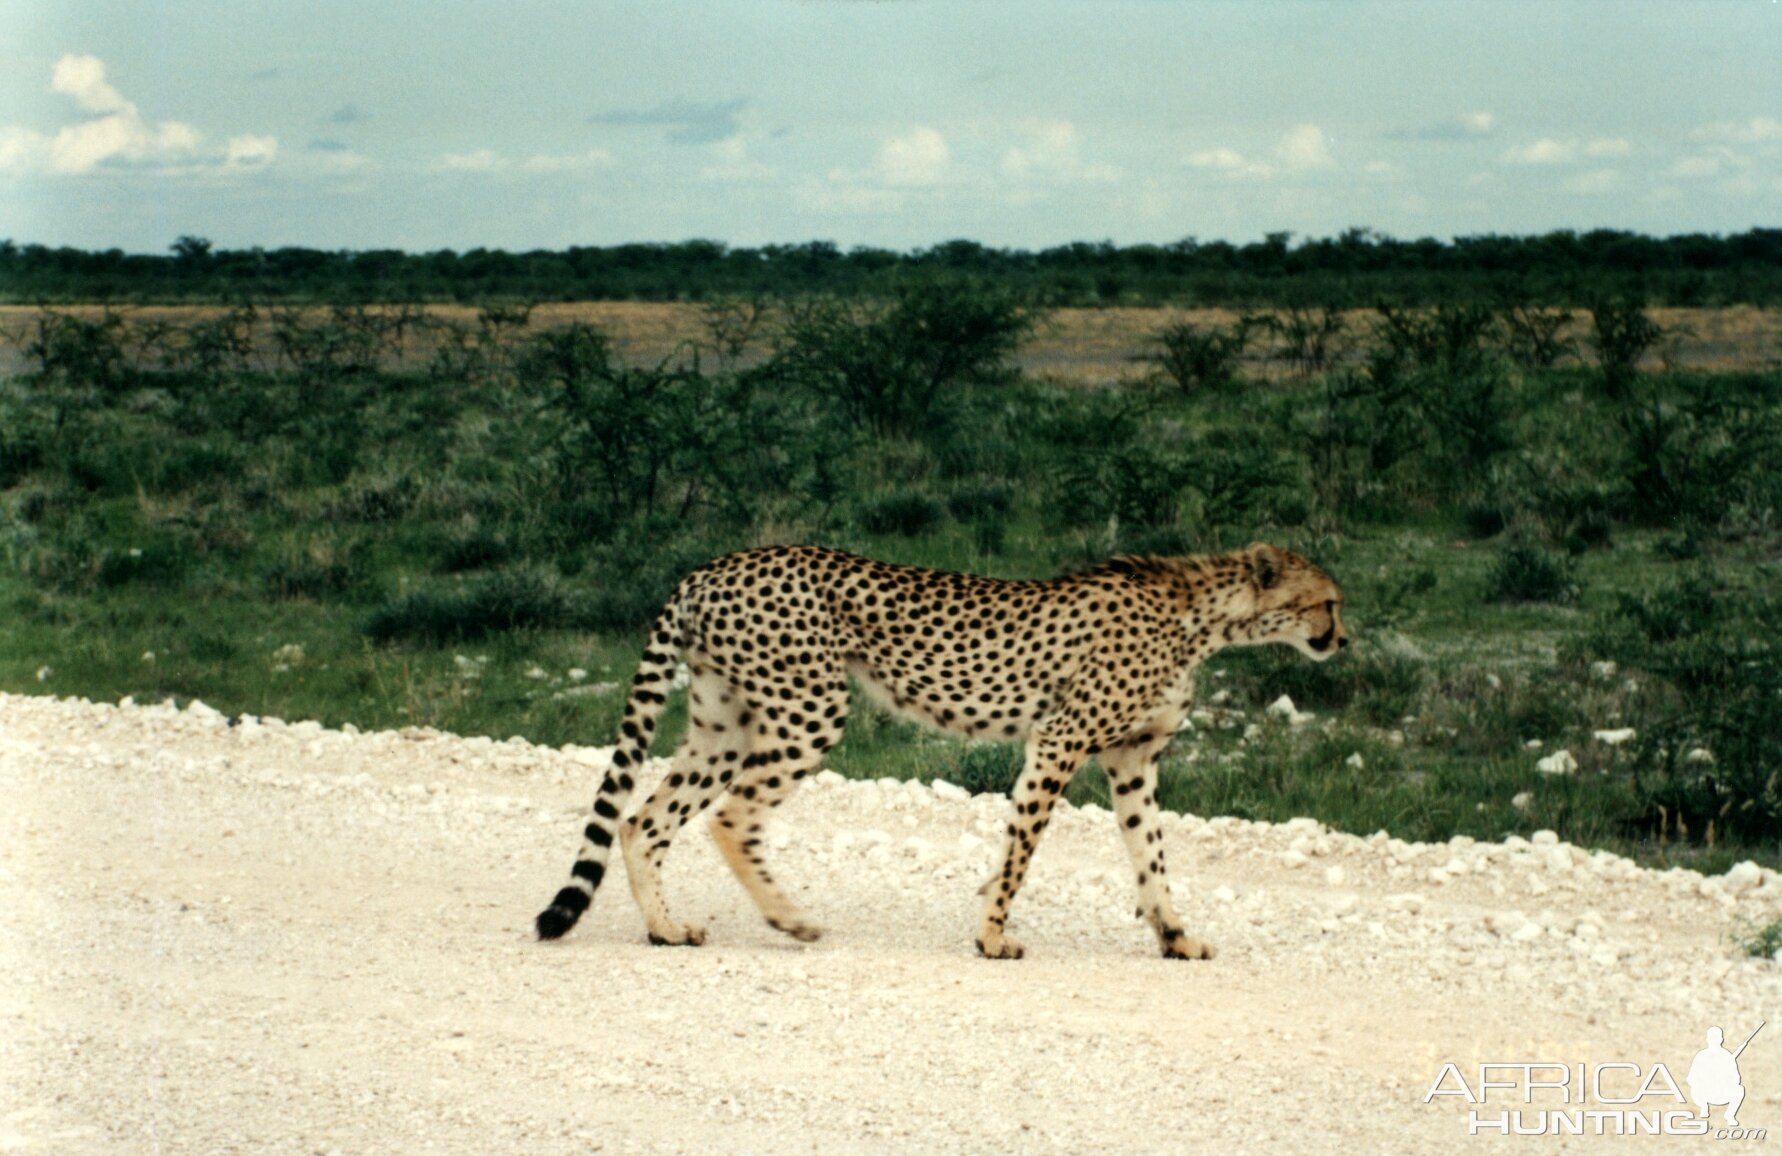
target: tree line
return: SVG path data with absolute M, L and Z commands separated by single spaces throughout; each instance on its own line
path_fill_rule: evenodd
M 997 248 L 962 239 L 902 252 L 827 242 L 737 247 L 706 239 L 514 252 L 483 248 L 412 253 L 395 250 L 325 250 L 302 247 L 219 249 L 203 237 L 181 236 L 164 255 L 0 242 L 0 300 L 17 303 L 230 301 L 310 303 L 549 301 L 584 300 L 707 301 L 740 296 L 882 296 L 903 279 L 941 274 L 990 279 L 1036 305 L 1056 307 L 1125 305 L 1358 307 L 1527 301 L 1576 306 L 1614 296 L 1634 296 L 1656 305 L 1770 304 L 1782 299 L 1782 229 L 1760 227 L 1729 235 L 1683 234 L 1663 238 L 1610 229 L 1402 240 L 1357 227 L 1333 237 L 1297 239 L 1283 231 L 1246 244 L 1188 238 L 1164 245 L 1078 242 L 1037 250 Z

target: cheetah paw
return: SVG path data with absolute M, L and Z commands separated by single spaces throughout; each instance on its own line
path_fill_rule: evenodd
M 1189 960 L 1212 960 L 1216 953 L 1212 945 L 1185 935 L 1178 931 L 1175 936 L 1165 938 L 1162 944 L 1162 953 L 1165 958 Z
M 698 946 L 703 944 L 706 933 L 704 928 L 692 925 L 682 925 L 665 935 L 659 934 L 653 931 L 648 934 L 649 943 L 656 946 Z
M 771 918 L 766 921 L 774 928 L 789 935 L 796 940 L 806 943 L 815 942 L 821 938 L 822 931 L 820 927 L 799 920 L 785 921 Z
M 992 937 L 978 939 L 975 943 L 980 954 L 987 959 L 1021 959 L 1024 954 L 1024 947 L 1016 940 L 1004 934 Z

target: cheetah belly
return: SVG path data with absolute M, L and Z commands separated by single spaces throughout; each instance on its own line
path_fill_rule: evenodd
M 856 658 L 849 661 L 846 669 L 866 696 L 887 711 L 937 731 L 968 738 L 1008 742 L 1024 740 L 1031 731 L 1038 706 L 1029 697 L 1016 704 L 997 696 L 988 701 L 959 693 L 943 679 L 924 676 L 901 686 L 874 669 L 866 659 Z M 929 685 L 914 685 L 916 680 Z

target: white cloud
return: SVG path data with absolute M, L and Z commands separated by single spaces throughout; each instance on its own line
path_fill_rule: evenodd
M 1234 150 L 1224 146 L 1191 154 L 1187 162 L 1194 167 L 1231 171 L 1237 171 L 1245 168 L 1247 163 L 1244 157 Z
M 119 113 L 133 117 L 137 115 L 136 107 L 126 100 L 104 80 L 105 66 L 99 58 L 88 55 L 67 54 L 56 63 L 52 78 L 51 90 L 72 97 L 83 110 L 99 114 Z
M 1463 142 L 1491 136 L 1495 130 L 1496 118 L 1491 112 L 1478 111 L 1435 122 L 1413 127 L 1398 128 L 1385 133 L 1387 139 L 1403 141 L 1438 142 Z
M 443 154 L 437 160 L 434 167 L 438 170 L 452 172 L 487 173 L 503 170 L 509 166 L 509 160 L 487 147 L 468 152 Z
M 1692 134 L 1699 139 L 1725 141 L 1740 144 L 1759 144 L 1782 141 L 1782 121 L 1770 117 L 1754 116 L 1745 121 L 1722 122 L 1701 126 Z
M 1615 169 L 1597 169 L 1570 177 L 1561 184 L 1564 191 L 1580 195 L 1598 195 L 1612 191 L 1618 186 L 1619 174 Z
M 1508 150 L 1504 155 L 1504 161 L 1514 164 L 1541 165 L 1570 163 L 1575 159 L 1576 149 L 1574 144 L 1551 138 L 1541 138 L 1529 144 Z
M 1111 166 L 1083 162 L 1080 153 L 1080 133 L 1070 121 L 1033 121 L 1024 126 L 1028 141 L 1005 151 L 1001 167 L 1006 175 L 1019 179 L 1106 182 L 1118 181 L 1121 174 Z
M 611 154 L 607 150 L 595 148 L 576 154 L 536 154 L 523 161 L 520 167 L 527 172 L 550 173 L 573 172 L 608 167 L 613 163 Z
M 1220 172 L 1236 177 L 1272 178 L 1278 175 L 1332 167 L 1335 163 L 1330 151 L 1328 139 L 1320 128 L 1314 124 L 1304 123 L 1290 128 L 1273 148 L 1274 162 L 1255 160 L 1231 148 L 1222 146 L 1193 153 L 1188 156 L 1187 163 L 1193 167 Z
M 1672 165 L 1669 171 L 1670 176 L 1686 179 L 1697 179 L 1710 178 L 1720 174 L 1721 163 L 1719 157 L 1704 155 L 1680 158 Z
M 740 133 L 719 141 L 711 146 L 713 161 L 701 169 L 700 176 L 705 180 L 736 182 L 764 180 L 777 176 L 777 170 L 754 157 L 747 138 Z
M 805 179 L 794 190 L 794 201 L 803 210 L 834 214 L 857 215 L 879 215 L 901 211 L 908 203 L 909 195 L 906 191 L 860 185 L 855 174 L 842 170 L 830 171 L 825 180 Z
M 1294 126 L 1283 137 L 1275 149 L 1275 154 L 1288 169 L 1295 170 L 1330 167 L 1335 163 L 1330 154 L 1328 141 L 1321 129 L 1313 124 L 1305 123 Z
M 245 134 L 231 137 L 227 144 L 225 164 L 233 168 L 258 168 L 269 164 L 275 159 L 278 149 L 276 137 Z
M 1584 147 L 1585 156 L 1596 158 L 1623 157 L 1630 155 L 1632 150 L 1629 142 L 1623 138 L 1599 138 L 1589 141 Z
M 917 127 L 905 135 L 886 141 L 880 148 L 877 159 L 877 173 L 886 184 L 901 187 L 929 186 L 939 183 L 946 174 L 950 158 L 950 152 L 943 136 L 933 128 Z
M 164 173 L 235 172 L 263 167 L 277 156 L 276 137 L 249 135 L 232 136 L 221 149 L 206 149 L 203 134 L 187 123 L 170 120 L 150 124 L 136 107 L 106 81 L 104 62 L 91 55 L 67 54 L 54 65 L 50 90 L 69 97 L 81 111 L 95 115 L 47 134 L 24 126 L 0 126 L 0 170 L 46 172 L 64 175 L 86 174 L 104 165 L 125 164 L 155 168 Z

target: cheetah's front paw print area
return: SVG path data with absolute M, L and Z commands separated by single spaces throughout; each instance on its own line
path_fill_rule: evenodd
M 650 944 L 657 946 L 698 946 L 704 944 L 706 932 L 704 928 L 692 925 L 681 925 L 662 934 L 651 932 L 648 937 Z

